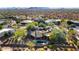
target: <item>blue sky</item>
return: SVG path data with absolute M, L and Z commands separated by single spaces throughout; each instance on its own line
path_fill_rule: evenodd
M 0 8 L 5 7 L 44 7 L 57 8 L 79 8 L 79 0 L 0 0 Z

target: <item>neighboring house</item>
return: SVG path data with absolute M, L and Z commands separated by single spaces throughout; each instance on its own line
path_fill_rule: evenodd
M 6 28 L 1 30 L 0 31 L 0 37 L 2 37 L 6 34 L 4 33 L 11 34 L 15 32 L 15 30 L 11 28 Z
M 11 25 L 9 24 L 5 24 L 7 25 L 3 25 L 3 28 L 11 28 Z
M 74 25 L 79 26 L 79 21 L 71 20 L 70 20 L 66 23 L 71 24 L 76 24 Z
M 27 19 L 31 20 L 32 18 L 33 17 L 27 16 Z
M 32 18 L 33 21 L 38 21 L 42 19 L 36 18 Z
M 45 21 L 41 18 L 32 18 L 32 20 L 36 22 L 40 22 L 45 23 Z
M 29 23 L 32 23 L 34 21 L 30 20 L 24 20 L 20 22 L 21 25 L 25 25 Z
M 57 25 L 60 24 L 61 20 L 59 19 L 49 19 L 44 22 L 48 23 L 52 23 L 50 22 L 57 24 Z
M 0 24 L 4 24 L 6 22 L 4 20 L 0 20 Z
M 15 20 L 11 20 L 11 25 L 15 25 L 16 23 L 16 21 Z
M 11 24 L 6 21 L 10 21 L 6 19 L 2 19 L 1 18 L 0 23 L 3 27 L 4 28 L 10 28 L 12 23 L 13 23 L 15 22 L 11 22 Z
M 26 16 L 24 15 L 18 15 L 14 16 L 10 17 L 10 18 L 17 19 L 26 19 Z
M 75 31 L 79 32 L 79 27 L 77 25 L 76 27 L 72 29 L 77 30 Z
M 31 31 L 30 34 L 33 38 L 40 38 L 47 37 L 51 34 L 49 34 L 52 30 L 52 28 L 50 27 L 45 28 L 41 27 L 35 27 L 35 30 Z
M 34 30 L 36 31 L 31 31 L 31 34 L 30 35 L 35 38 L 39 38 L 43 37 L 42 33 L 40 31 Z

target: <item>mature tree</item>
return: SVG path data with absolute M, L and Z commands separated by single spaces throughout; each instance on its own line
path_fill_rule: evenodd
M 53 32 L 52 30 L 51 34 L 49 38 L 52 42 L 57 43 L 61 43 L 65 42 L 65 33 L 63 33 L 63 31 L 59 29 L 53 29 Z
M 51 22 L 47 24 L 49 25 L 48 26 L 54 27 L 55 24 Z
M 32 24 L 28 24 L 26 28 L 29 32 L 32 28 L 33 30 L 33 28 L 35 25 L 31 23 Z
M 16 23 L 20 23 L 21 19 L 15 19 Z
M 38 26 L 38 22 L 32 22 L 33 25 Z
M 34 28 L 34 26 L 37 26 L 39 24 L 36 22 L 31 22 L 33 23 L 29 23 L 26 27 L 26 28 L 28 31 Z
M 62 27 L 66 27 L 67 29 L 68 26 L 67 21 L 69 20 L 67 19 L 61 19 L 61 25 Z
M 27 34 L 27 31 L 24 29 L 17 29 L 15 33 L 14 34 L 14 39 L 15 41 L 19 41 L 23 39 Z
M 46 24 L 42 23 L 38 23 L 40 24 L 37 26 L 42 27 L 46 27 Z
M 3 26 L 0 24 L 0 28 L 1 30 Z

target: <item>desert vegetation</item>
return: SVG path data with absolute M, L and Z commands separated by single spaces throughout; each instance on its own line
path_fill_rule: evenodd
M 49 9 L 33 8 L 23 8 L 25 9 L 17 8 L 13 8 L 9 9 L 0 9 L 0 50 L 2 51 L 6 50 L 15 51 L 78 51 L 79 49 L 79 9 L 51 9 L 47 8 Z

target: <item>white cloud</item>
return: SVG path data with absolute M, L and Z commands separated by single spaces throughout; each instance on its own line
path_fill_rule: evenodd
M 74 8 L 79 7 L 79 0 L 0 0 L 0 7 L 59 7 L 57 8 L 62 7 L 68 8 L 73 7 Z

